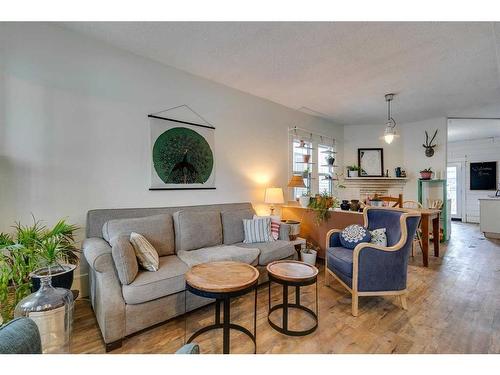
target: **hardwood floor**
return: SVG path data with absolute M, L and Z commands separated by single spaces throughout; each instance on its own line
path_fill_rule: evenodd
M 416 257 L 410 259 L 408 286 L 410 291 L 407 311 L 401 310 L 397 297 L 360 297 L 359 317 L 350 316 L 350 295 L 334 281 L 331 288 L 324 286 L 324 270 L 321 265 L 319 280 L 319 326 L 315 332 L 305 337 L 287 337 L 273 330 L 267 322 L 268 292 L 267 285 L 260 287 L 258 294 L 257 333 L 257 353 L 500 353 L 500 241 L 487 240 L 480 234 L 478 225 L 453 223 L 451 241 L 442 248 L 440 259 L 430 256 L 428 269 L 423 267 L 421 254 L 418 248 Z M 173 353 L 184 344 L 186 329 L 188 336 L 198 328 L 213 321 L 214 307 L 209 306 L 142 332 L 125 339 L 122 347 L 111 353 Z M 92 311 L 88 302 L 84 300 L 77 300 L 75 307 L 75 316 L 72 353 L 104 353 L 104 345 Z M 253 294 L 242 297 L 232 303 L 232 320 L 251 329 L 253 322 Z M 220 353 L 222 348 L 222 331 L 213 331 L 200 337 L 201 353 Z M 240 333 L 231 333 L 231 353 L 249 353 L 253 351 L 252 342 Z M 290 321 L 291 327 L 303 328 L 312 322 L 302 315 L 292 314 Z M 313 307 L 314 288 L 304 289 L 301 301 Z M 272 289 L 272 301 L 277 304 L 281 299 L 281 289 L 275 284 Z M 277 320 L 281 318 L 276 311 L 271 318 Z

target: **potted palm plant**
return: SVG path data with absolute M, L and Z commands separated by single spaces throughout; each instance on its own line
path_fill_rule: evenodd
M 69 224 L 64 220 L 60 220 L 54 227 L 50 229 L 42 225 L 40 221 L 33 219 L 33 224 L 26 226 L 16 222 L 14 234 L 0 233 L 0 311 L 4 323 L 12 318 L 13 310 L 17 303 L 32 292 L 38 290 L 41 277 L 50 275 L 53 281 L 54 286 L 70 289 L 73 279 L 73 274 L 79 260 L 78 255 L 79 251 L 75 246 L 74 233 L 79 227 Z

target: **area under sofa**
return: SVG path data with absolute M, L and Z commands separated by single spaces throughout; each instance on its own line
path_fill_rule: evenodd
M 289 238 L 289 227 L 285 224 L 280 225 L 279 240 L 263 243 L 244 244 L 243 219 L 251 219 L 255 213 L 251 203 L 235 203 L 198 206 L 120 209 L 99 209 L 89 211 L 87 215 L 86 236 L 82 246 L 83 253 L 89 265 L 89 282 L 91 303 L 108 351 L 120 346 L 124 337 L 212 302 L 185 292 L 184 275 L 190 267 L 203 262 L 228 260 L 244 262 L 256 266 L 260 273 L 259 284 L 267 281 L 266 265 L 274 260 L 296 258 L 296 252 Z M 139 269 L 128 238 L 132 230 L 146 237 L 157 250 L 160 256 L 160 269 L 156 272 L 150 272 Z

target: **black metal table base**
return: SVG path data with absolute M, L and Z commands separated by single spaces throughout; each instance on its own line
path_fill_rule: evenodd
M 269 285 L 269 304 L 268 321 L 272 328 L 283 334 L 291 336 L 305 336 L 315 331 L 318 326 L 318 295 L 317 278 L 302 282 L 291 282 L 274 278 L 270 276 Z M 306 330 L 293 330 L 288 328 L 288 315 L 289 309 L 299 309 L 309 314 L 314 319 L 314 325 Z M 315 307 L 316 311 L 314 311 L 305 306 L 301 305 L 300 300 L 300 287 L 313 284 L 315 282 L 316 291 L 315 300 L 316 304 Z M 271 282 L 275 282 L 283 286 L 283 303 L 271 307 Z M 282 325 L 280 326 L 271 320 L 271 313 L 277 310 L 282 310 Z M 288 286 L 295 286 L 295 303 L 290 303 L 288 300 Z
M 195 332 L 187 341 L 187 343 L 191 343 L 195 338 L 209 331 L 216 329 L 223 329 L 223 354 L 230 354 L 230 331 L 231 329 L 239 331 L 243 333 L 251 339 L 254 345 L 254 354 L 256 354 L 256 327 L 257 305 L 257 288 L 256 284 L 246 289 L 241 291 L 230 293 L 209 293 L 198 290 L 187 285 L 187 289 L 191 292 L 197 295 L 208 298 L 215 298 L 215 323 L 211 325 L 202 328 Z M 253 334 L 246 328 L 238 324 L 230 323 L 230 308 L 231 298 L 243 295 L 253 289 L 255 290 L 254 311 L 254 330 Z M 223 320 L 221 320 L 221 303 L 223 306 Z

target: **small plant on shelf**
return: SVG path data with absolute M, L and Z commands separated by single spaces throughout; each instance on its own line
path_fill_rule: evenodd
M 430 167 L 420 171 L 421 179 L 424 180 L 430 180 L 433 174 L 432 168 Z
M 352 166 L 347 166 L 348 176 L 349 177 L 359 177 L 359 173 L 360 169 L 359 166 L 355 165 L 350 165 Z

